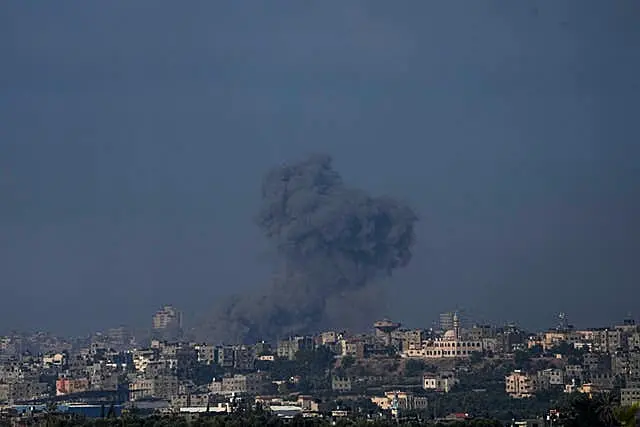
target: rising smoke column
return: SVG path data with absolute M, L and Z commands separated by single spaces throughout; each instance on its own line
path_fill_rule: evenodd
M 213 336 L 220 339 L 254 342 L 261 339 L 272 339 L 292 334 L 309 332 L 321 327 L 324 320 L 327 300 L 341 293 L 363 289 L 377 277 L 389 276 L 396 269 L 407 265 L 412 256 L 411 249 L 415 242 L 414 225 L 417 219 L 416 214 L 407 206 L 389 197 L 373 197 L 362 191 L 345 186 L 340 175 L 333 169 L 331 156 L 316 155 L 300 162 L 275 168 L 265 175 L 262 185 L 262 205 L 256 221 L 267 238 L 273 242 L 281 259 L 281 264 L 277 275 L 261 295 L 236 296 L 222 305 L 220 314 L 214 322 Z

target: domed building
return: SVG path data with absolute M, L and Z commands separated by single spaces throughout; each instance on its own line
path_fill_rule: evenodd
M 453 329 L 446 331 L 441 338 L 430 339 L 422 342 L 420 347 L 414 346 L 410 346 L 405 355 L 409 357 L 440 358 L 459 358 L 470 357 L 474 352 L 484 352 L 482 341 L 468 340 L 463 339 L 461 335 L 459 316 L 455 312 L 453 322 Z

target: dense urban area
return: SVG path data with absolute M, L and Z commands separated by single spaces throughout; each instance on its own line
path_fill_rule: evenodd
M 438 327 L 427 329 L 407 329 L 387 319 L 375 322 L 368 334 L 352 334 L 342 331 L 327 331 L 311 336 L 294 336 L 276 341 L 248 344 L 191 342 L 183 331 L 181 313 L 168 305 L 153 315 L 152 329 L 144 334 L 120 328 L 72 339 L 56 337 L 45 333 L 26 334 L 14 333 L 0 337 L 0 421 L 4 425 L 373 425 L 527 426 L 636 426 L 637 407 L 640 402 L 640 328 L 631 317 L 604 328 L 579 329 L 571 325 L 562 313 L 556 326 L 541 332 L 526 332 L 514 324 L 499 326 L 469 323 L 457 312 L 441 314 Z

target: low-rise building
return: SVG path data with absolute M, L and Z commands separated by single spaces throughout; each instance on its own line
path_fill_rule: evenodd
M 27 401 L 42 398 L 48 396 L 49 388 L 48 384 L 40 382 L 36 379 L 22 379 L 22 380 L 10 383 L 8 386 L 8 402 L 14 402 Z
M 371 400 L 374 404 L 378 405 L 382 410 L 389 410 L 395 407 L 402 410 L 425 409 L 428 405 L 428 399 L 424 396 L 418 396 L 411 392 L 399 391 L 389 391 L 383 396 L 372 397 Z
M 65 361 L 65 355 L 62 353 L 57 353 L 53 354 L 49 354 L 44 356 L 43 355 L 42 362 L 44 368 L 54 367 L 59 367 L 63 365 Z
M 209 394 L 205 393 L 199 393 L 195 394 L 180 394 L 174 397 L 171 401 L 171 406 L 175 408 L 196 407 L 205 407 L 209 405 L 210 399 Z

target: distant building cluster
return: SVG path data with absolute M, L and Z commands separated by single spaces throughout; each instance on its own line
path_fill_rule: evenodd
M 509 374 L 497 380 L 504 381 L 504 394 L 514 399 L 530 398 L 542 392 L 584 393 L 589 396 L 618 388 L 624 405 L 640 403 L 640 328 L 630 319 L 611 327 L 579 330 L 565 323 L 546 331 L 529 333 L 514 325 L 497 326 L 476 324 L 465 327 L 457 311 L 440 315 L 438 329 L 409 329 L 387 319 L 375 322 L 370 333 L 354 334 L 339 330 L 327 331 L 309 336 L 294 336 L 273 342 L 258 342 L 251 345 L 196 342 L 183 339 L 170 340 L 154 336 L 158 331 L 182 330 L 182 314 L 172 306 L 165 306 L 152 315 L 152 329 L 147 337 L 138 336 L 124 328 L 116 328 L 87 337 L 67 339 L 44 334 L 22 335 L 16 334 L 0 337 L 0 405 L 32 404 L 52 400 L 63 402 L 115 400 L 156 411 L 230 411 L 239 398 L 260 404 L 285 417 L 306 414 L 330 413 L 332 417 L 346 416 L 348 409 L 331 406 L 338 399 L 365 399 L 379 411 L 396 416 L 406 411 L 427 410 L 433 396 L 457 393 L 462 381 L 486 365 L 507 367 Z M 458 419 L 460 414 L 437 414 Z

